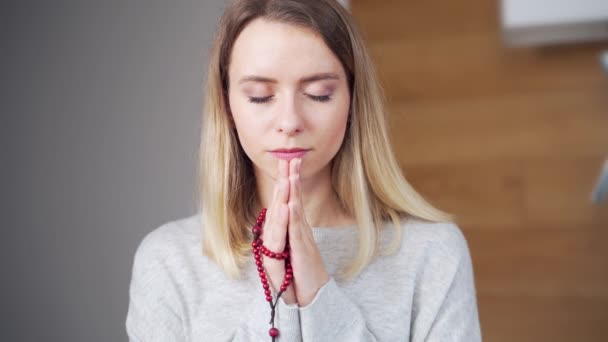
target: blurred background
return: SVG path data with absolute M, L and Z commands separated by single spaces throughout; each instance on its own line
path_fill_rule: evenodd
M 456 215 L 458 223 L 468 240 L 474 264 L 484 341 L 605 341 L 608 337 L 608 202 L 591 196 L 608 152 L 608 75 L 600 67 L 600 53 L 608 48 L 608 11 L 602 0 L 540 2 L 469 0 L 455 2 L 402 0 L 351 0 L 350 7 L 378 67 L 389 104 L 391 131 L 398 156 L 408 180 L 435 205 Z M 163 223 L 195 213 L 196 159 L 207 52 L 225 1 L 42 1 L 3 1 L 0 6 L 1 115 L 0 119 L 2 190 L 2 295 L 0 341 L 126 341 L 124 327 L 133 254 L 143 236 Z
M 474 264 L 482 330 L 484 341 L 608 341 L 608 201 L 592 203 L 591 195 L 603 162 L 608 155 L 608 74 L 601 69 L 600 53 L 608 48 L 608 40 L 588 42 L 599 14 L 604 16 L 599 36 L 608 36 L 608 1 L 542 0 L 510 1 L 464 0 L 460 1 L 352 0 L 352 12 L 359 23 L 381 73 L 388 100 L 393 136 L 398 156 L 407 178 L 434 204 L 454 214 L 469 243 Z M 578 20 L 586 12 L 590 18 Z M 573 41 L 557 43 L 561 39 Z

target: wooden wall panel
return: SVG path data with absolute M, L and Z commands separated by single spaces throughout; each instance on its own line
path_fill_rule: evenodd
M 546 91 L 529 94 L 507 94 L 499 93 L 492 96 L 466 97 L 445 100 L 439 99 L 423 102 L 391 101 L 390 110 L 394 139 L 401 160 L 411 163 L 423 163 L 471 160 L 495 160 L 508 158 L 604 156 L 608 149 L 608 84 L 604 87 L 558 91 Z
M 375 42 L 372 37 L 368 38 L 371 54 L 379 65 L 388 98 L 392 100 L 404 99 L 417 101 L 490 95 L 516 93 L 520 94 L 538 91 L 574 89 L 591 86 L 605 86 L 605 78 L 600 71 L 597 53 L 603 48 L 601 44 L 582 45 L 569 50 L 564 48 L 526 49 L 509 49 L 503 46 L 498 33 L 492 32 L 474 32 L 458 35 L 447 30 L 445 35 L 425 38 L 423 33 L 420 37 L 407 37 Z M 442 23 L 429 20 L 429 25 Z M 391 68 L 381 67 L 392 64 Z
M 584 342 L 595 341 L 602 342 L 608 335 L 608 313 L 606 309 L 608 301 L 594 298 L 560 297 L 527 296 L 507 295 L 493 296 L 479 295 L 479 305 L 484 341 L 498 342 L 529 341 L 543 342 L 548 341 L 571 341 Z
M 593 227 L 572 227 L 562 228 L 548 227 L 550 228 L 496 230 L 478 229 L 469 229 L 465 230 L 473 256 L 479 295 L 532 296 L 555 298 L 564 297 L 573 297 L 603 300 L 608 300 L 608 251 L 605 246 L 605 242 L 608 238 L 608 231 Z
M 608 205 L 590 204 L 590 193 L 604 158 L 608 156 L 608 78 L 599 67 L 598 54 L 608 43 L 581 44 L 544 48 L 507 48 L 502 43 L 498 20 L 498 1 L 466 0 L 456 2 L 401 0 L 352 0 L 352 11 L 363 33 L 377 66 L 388 99 L 391 130 L 397 155 L 408 180 L 428 199 L 439 207 L 454 214 L 469 243 L 474 263 L 484 341 L 605 341 L 608 331 Z

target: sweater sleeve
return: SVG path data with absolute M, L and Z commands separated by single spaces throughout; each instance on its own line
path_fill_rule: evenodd
M 182 317 L 184 317 L 184 305 L 178 294 L 178 282 L 168 263 L 167 250 L 153 234 L 149 234 L 141 242 L 135 254 L 129 293 L 129 303 L 126 321 L 126 331 L 130 342 L 183 342 L 187 341 Z
M 245 315 L 244 323 L 238 328 L 235 336 L 232 342 L 238 342 L 271 341 L 269 331 L 271 327 L 270 323 L 271 311 L 270 305 L 261 294 L 252 297 L 252 302 L 247 313 Z M 302 341 L 300 326 L 300 317 L 297 304 L 286 304 L 280 297 L 275 313 L 275 326 L 279 331 L 279 336 L 276 341 L 295 342 Z
M 377 340 L 368 328 L 363 315 L 359 308 L 340 288 L 332 276 L 330 279 L 318 292 L 316 296 L 311 303 L 304 307 L 300 307 L 300 313 L 302 336 L 304 342 L 315 341 L 373 342 Z
M 429 247 L 427 261 L 417 283 L 413 309 L 412 336 L 412 342 L 438 342 L 442 341 L 467 342 L 476 342 L 481 341 L 481 334 L 478 315 L 474 277 L 471 259 L 467 243 L 460 229 L 454 224 L 447 224 L 439 234 L 441 238 Z

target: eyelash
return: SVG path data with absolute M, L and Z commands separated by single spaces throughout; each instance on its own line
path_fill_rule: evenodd
M 258 104 L 267 103 L 274 96 L 267 96 L 269 97 L 264 97 L 260 98 L 256 97 L 250 97 L 249 100 L 250 103 L 254 103 Z M 317 96 L 313 95 L 306 95 L 309 97 L 313 100 L 319 102 L 327 102 L 332 99 L 330 95 Z

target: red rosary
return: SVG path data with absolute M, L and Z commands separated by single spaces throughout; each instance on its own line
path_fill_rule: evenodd
M 262 233 L 262 226 L 264 222 L 267 209 L 263 208 L 260 212 L 256 221 L 252 229 L 253 237 L 252 245 L 254 258 L 262 285 L 266 298 L 270 305 L 271 311 L 271 318 L 270 322 L 271 326 L 269 334 L 274 342 L 276 337 L 279 336 L 279 330 L 274 327 L 275 308 L 280 297 L 290 284 L 293 277 L 293 270 L 290 262 L 289 247 L 289 239 L 287 238 L 285 248 L 283 252 L 272 252 L 263 245 L 263 240 L 259 237 Z M 284 280 L 277 295 L 276 299 L 273 304 L 272 294 L 263 264 L 263 260 L 261 254 L 268 257 L 279 260 L 285 260 L 285 271 L 286 269 Z

